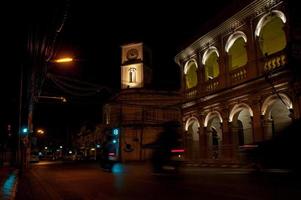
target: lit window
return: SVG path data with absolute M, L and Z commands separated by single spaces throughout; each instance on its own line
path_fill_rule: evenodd
M 196 86 L 198 82 L 197 75 L 197 65 L 195 60 L 190 60 L 190 62 L 189 60 L 185 66 L 185 69 L 184 70 L 186 82 L 186 86 L 188 89 Z
M 246 65 L 248 59 L 247 57 L 247 53 L 245 45 L 247 45 L 242 37 L 238 37 L 230 48 L 228 54 L 229 62 L 229 69 L 232 70 L 236 69 L 245 65 Z
M 136 68 L 130 68 L 129 71 L 129 82 L 131 83 L 135 83 L 136 81 Z
M 215 51 L 212 51 L 208 56 L 205 62 L 205 80 L 210 80 L 215 78 L 218 77 L 219 73 L 218 55 Z
M 286 47 L 287 42 L 286 39 L 286 35 L 284 29 L 284 24 L 286 21 L 285 17 L 282 12 L 278 11 L 272 11 L 271 14 L 268 14 L 263 17 L 259 22 L 257 26 L 256 32 L 256 36 L 258 36 L 258 39 L 259 45 L 263 55 L 269 55 L 278 52 L 282 50 Z

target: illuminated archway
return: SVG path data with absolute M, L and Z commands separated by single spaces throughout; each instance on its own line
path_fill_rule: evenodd
M 186 132 L 185 141 L 185 146 L 187 159 L 192 160 L 198 160 L 200 157 L 200 152 L 199 133 L 199 129 L 200 125 L 197 118 L 195 117 L 191 117 L 186 121 L 185 128 Z
M 204 123 L 204 127 L 206 127 L 207 141 L 209 152 L 208 151 L 209 155 L 208 156 L 215 159 L 218 158 L 220 153 L 219 154 L 220 149 L 219 146 L 221 145 L 222 139 L 222 123 L 223 121 L 220 113 L 216 111 L 209 112 L 206 116 Z
M 202 64 L 204 65 L 205 71 L 205 80 L 209 80 L 215 78 L 219 76 L 219 65 L 218 61 L 219 55 L 217 48 L 212 46 L 213 47 L 209 47 L 204 53 L 202 59 Z
M 186 122 L 185 127 L 185 131 L 188 131 L 188 128 L 191 124 L 196 123 L 197 128 L 201 127 L 200 126 L 199 122 L 197 118 L 193 116 L 194 117 L 190 117 Z
M 269 55 L 277 52 L 283 50 L 286 46 L 287 42 L 286 39 L 286 35 L 283 29 L 286 22 L 286 17 L 281 11 L 275 10 L 272 11 L 264 15 L 259 21 L 256 27 L 255 34 L 258 39 L 260 48 L 262 52 L 263 55 Z
M 228 54 L 230 48 L 231 48 L 237 39 L 242 38 L 246 44 L 247 40 L 247 38 L 245 34 L 241 31 L 238 31 L 234 33 L 229 37 L 225 46 L 225 50 Z
M 184 71 L 185 78 L 186 82 L 186 86 L 188 89 L 196 86 L 198 82 L 197 73 L 198 66 L 196 61 L 195 59 L 191 59 L 185 64 Z
M 206 115 L 206 117 L 204 123 L 204 127 L 207 127 L 209 121 L 213 118 L 217 117 L 220 121 L 222 124 L 223 120 L 220 113 L 217 111 L 213 111 L 209 113 Z
M 291 100 L 290 99 L 287 95 L 283 93 L 279 93 L 278 95 L 272 95 L 265 99 L 265 100 L 261 108 L 261 114 L 266 116 L 269 117 L 271 116 L 265 114 L 267 113 L 266 112 L 270 113 L 268 112 L 271 110 L 268 110 L 273 103 L 280 97 L 284 103 L 287 109 L 293 109 L 293 105 Z
M 248 61 L 247 52 L 245 45 L 246 45 L 247 39 L 246 35 L 242 32 L 240 31 L 238 31 L 234 33 L 228 38 L 225 48 L 225 50 L 228 54 L 228 59 L 229 69 L 232 70 L 243 66 L 246 65 L 247 61 Z
M 243 109 L 247 109 L 250 114 L 251 117 L 253 117 L 253 112 L 249 105 L 248 105 L 244 103 L 240 103 L 240 104 L 235 105 L 232 109 L 229 116 L 229 122 L 232 122 L 234 115 L 243 110 Z
M 273 136 L 277 134 L 292 122 L 291 114 L 291 110 L 293 109 L 292 103 L 290 99 L 287 95 L 281 93 L 278 95 L 273 95 L 268 97 L 264 102 L 262 106 L 262 115 L 264 115 L 265 123 L 265 139 L 269 139 L 273 137 Z
M 242 145 L 249 144 L 253 143 L 253 133 L 252 122 L 253 112 L 249 105 L 248 105 L 244 103 L 240 103 L 240 104 L 235 105 L 232 109 L 230 113 L 229 120 L 229 122 L 233 122 L 231 124 L 231 129 L 233 136 L 233 143 L 237 145 Z
M 262 29 L 262 27 L 263 27 L 268 23 L 270 19 L 268 19 L 272 16 L 276 16 L 278 17 L 283 21 L 281 22 L 286 23 L 286 18 L 283 12 L 277 10 L 273 10 L 273 11 L 270 12 L 272 13 L 268 13 L 263 16 L 259 21 L 256 27 L 255 34 L 255 36 L 259 36 Z

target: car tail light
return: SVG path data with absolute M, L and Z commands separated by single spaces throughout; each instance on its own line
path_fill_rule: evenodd
M 171 152 L 174 153 L 182 153 L 186 150 L 182 149 L 171 149 Z

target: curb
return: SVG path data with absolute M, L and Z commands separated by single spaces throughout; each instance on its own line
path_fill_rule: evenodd
M 6 179 L 3 179 L 5 180 L 1 182 L 1 184 L 0 199 L 5 200 L 14 200 L 16 196 L 18 182 L 19 176 L 19 169 L 16 169 L 7 175 Z
M 250 168 L 250 166 L 249 165 L 239 164 L 226 164 L 210 163 L 188 163 L 184 164 L 184 166 L 189 167 L 207 168 L 229 168 L 233 169 L 242 168 Z

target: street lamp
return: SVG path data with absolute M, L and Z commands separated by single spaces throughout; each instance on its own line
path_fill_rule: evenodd
M 56 59 L 52 62 L 59 63 L 68 63 L 73 61 L 74 59 L 70 57 L 66 57 L 62 58 Z
M 42 129 L 38 129 L 37 132 L 39 135 L 42 135 L 46 132 Z

